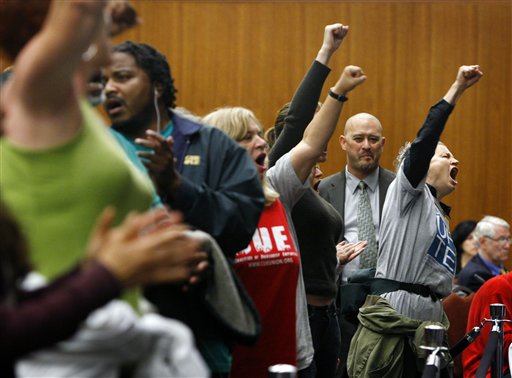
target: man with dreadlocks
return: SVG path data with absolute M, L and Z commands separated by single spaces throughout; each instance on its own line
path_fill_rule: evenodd
M 226 256 L 230 258 L 249 244 L 257 225 L 264 203 L 264 199 L 258 174 L 251 159 L 244 149 L 239 146 L 220 130 L 206 126 L 175 108 L 176 92 L 168 63 L 165 57 L 149 45 L 127 41 L 113 48 L 112 64 L 104 70 L 106 101 L 104 105 L 114 129 L 124 135 L 134 145 L 147 168 L 163 201 L 184 214 L 185 222 L 212 235 L 219 244 Z M 201 299 L 197 289 L 184 295 L 178 287 L 160 286 L 146 289 L 146 295 L 157 307 L 161 314 L 183 320 L 193 329 L 198 339 L 198 345 L 214 373 L 228 373 L 230 368 L 230 353 L 222 328 L 207 320 L 204 309 L 199 306 Z

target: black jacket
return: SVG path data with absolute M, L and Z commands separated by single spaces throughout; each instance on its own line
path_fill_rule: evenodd
M 182 184 L 173 198 L 169 203 L 173 209 L 182 211 L 185 217 L 185 222 L 213 236 L 227 257 L 232 258 L 239 251 L 247 247 L 257 226 L 264 204 L 264 198 L 259 177 L 254 163 L 245 150 L 219 129 L 203 125 L 173 113 L 171 120 L 174 125 L 173 134 L 175 155 L 182 180 Z
M 173 133 L 174 143 L 173 148 L 181 178 L 181 185 L 174 196 L 168 202 L 172 208 L 183 212 L 186 223 L 213 236 L 228 259 L 233 259 L 234 255 L 248 245 L 254 233 L 264 206 L 264 198 L 259 178 L 253 161 L 245 150 L 219 129 L 203 125 L 173 113 L 172 120 L 174 126 Z M 212 337 L 227 340 L 231 339 L 226 329 L 205 302 L 206 283 L 211 281 L 211 277 L 203 280 L 202 284 L 196 285 L 184 293 L 180 285 L 159 285 L 145 288 L 144 295 L 157 307 L 160 314 L 183 321 L 192 329 L 196 337 Z M 211 271 L 215 271 L 214 261 L 210 259 Z

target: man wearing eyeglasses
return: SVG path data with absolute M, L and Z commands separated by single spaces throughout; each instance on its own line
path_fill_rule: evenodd
M 491 278 L 507 272 L 503 265 L 509 257 L 511 240 L 510 229 L 510 225 L 504 220 L 500 218 L 492 216 L 484 216 L 478 223 L 475 229 L 474 234 L 478 241 L 478 252 L 459 273 L 458 280 L 459 284 L 468 288 L 473 291 L 477 291 L 485 282 Z

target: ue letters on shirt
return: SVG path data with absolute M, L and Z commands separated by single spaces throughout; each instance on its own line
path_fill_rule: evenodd
M 278 363 L 287 363 L 297 366 L 296 333 L 296 290 L 300 265 L 299 255 L 290 232 L 284 208 L 281 201 L 277 200 L 274 204 L 264 209 L 252 240 L 247 248 L 237 253 L 235 257 L 235 270 L 246 288 L 248 293 L 253 300 L 260 314 L 262 322 L 262 333 L 256 345 L 250 347 L 236 346 L 233 352 L 233 359 L 232 376 L 266 376 L 268 366 Z
M 428 255 L 434 259 L 439 264 L 448 270 L 452 274 L 454 274 L 456 265 L 456 256 L 455 247 L 448 229 L 440 213 L 436 211 L 436 234 L 433 241 L 428 250 Z

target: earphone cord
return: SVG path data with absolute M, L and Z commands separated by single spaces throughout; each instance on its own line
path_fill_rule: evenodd
M 154 105 L 157 117 L 157 132 L 160 133 L 161 129 L 160 125 L 161 121 L 160 113 L 158 107 L 157 100 L 157 96 L 155 92 L 154 97 Z

